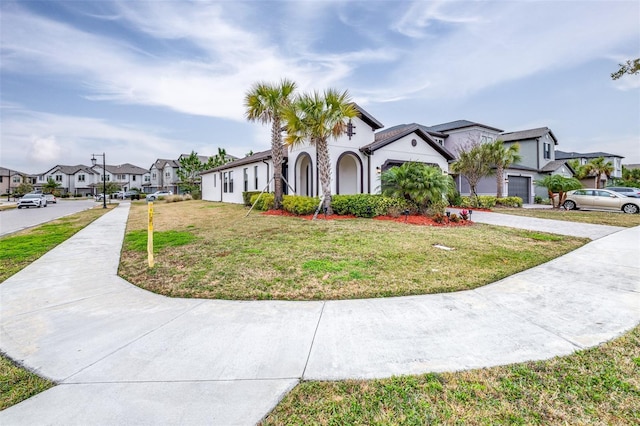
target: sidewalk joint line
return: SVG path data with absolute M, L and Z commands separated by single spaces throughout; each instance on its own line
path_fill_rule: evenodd
M 316 337 L 323 314 L 325 306 L 327 302 L 323 300 L 321 311 L 315 328 L 312 340 L 307 357 L 303 371 L 301 377 L 298 379 L 303 380 L 306 373 L 306 371 L 315 342 Z

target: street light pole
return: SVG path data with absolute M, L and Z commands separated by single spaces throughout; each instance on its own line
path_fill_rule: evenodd
M 103 185 L 103 208 L 105 209 L 107 208 L 106 201 L 106 161 L 105 154 L 103 151 L 103 154 L 92 154 L 92 159 L 91 157 L 92 165 L 95 166 L 97 162 L 96 156 L 102 156 L 103 160 L 103 175 L 102 179 Z

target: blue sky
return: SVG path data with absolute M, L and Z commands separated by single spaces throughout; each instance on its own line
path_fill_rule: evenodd
M 284 77 L 297 81 L 301 91 L 330 88 L 350 91 L 351 97 L 387 127 L 412 122 L 431 125 L 465 118 L 509 131 L 548 126 L 559 139 L 558 150 L 586 152 L 603 151 L 625 156 L 623 163 L 640 163 L 640 76 L 627 76 L 615 82 L 609 77 L 625 59 L 640 57 L 640 1 L 302 1 L 198 2 L 176 1 L 1 1 L 0 6 L 1 49 L 0 66 L 0 165 L 28 173 L 42 173 L 57 164 L 90 164 L 91 153 L 106 152 L 108 164 L 132 163 L 147 168 L 157 158 L 176 158 L 182 153 L 214 154 L 220 146 L 236 157 L 270 148 L 268 127 L 245 121 L 242 102 L 246 91 L 257 81 L 277 81 Z

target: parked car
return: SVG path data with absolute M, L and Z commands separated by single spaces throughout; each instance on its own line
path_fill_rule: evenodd
M 570 191 L 567 194 L 566 200 L 563 205 L 568 210 L 578 209 L 595 210 L 603 210 L 622 211 L 626 213 L 635 214 L 640 213 L 640 199 L 629 197 L 607 189 L 582 189 Z
M 31 193 L 25 195 L 21 197 L 17 204 L 17 208 L 20 209 L 24 207 L 26 208 L 33 207 L 47 207 L 47 200 L 44 194 L 37 194 Z
M 139 200 L 140 198 L 140 193 L 137 191 L 128 191 L 124 192 L 124 198 L 134 200 Z
M 156 193 L 149 194 L 146 196 L 146 200 L 149 201 L 154 201 L 158 198 L 161 197 L 165 197 L 173 194 L 172 191 L 166 191 L 163 190 L 159 191 L 154 192 Z
M 52 194 L 45 194 L 45 197 L 47 201 L 47 204 L 53 203 L 54 204 L 58 203 L 56 197 Z
M 620 194 L 635 198 L 640 198 L 640 188 L 626 187 L 608 187 L 604 189 L 616 192 Z

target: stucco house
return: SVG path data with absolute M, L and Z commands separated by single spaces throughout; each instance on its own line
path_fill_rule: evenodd
M 381 131 L 383 125 L 362 108 L 356 105 L 360 115 L 349 122 L 347 133 L 338 139 L 328 141 L 332 174 L 331 183 L 332 194 L 380 193 L 380 174 L 391 167 L 410 161 L 420 162 L 438 167 L 445 173 L 450 173 L 449 164 L 455 160 L 459 150 L 470 143 L 483 143 L 501 139 L 508 145 L 518 143 L 522 160 L 505 170 L 504 181 L 505 195 L 522 197 L 525 203 L 532 203 L 535 195 L 546 196 L 546 190 L 535 187 L 534 181 L 548 174 L 561 174 L 573 177 L 573 171 L 566 163 L 555 158 L 555 146 L 559 143 L 552 131 L 547 127 L 510 132 L 491 126 L 466 120 L 459 120 L 427 127 L 418 123 L 402 124 Z M 204 200 L 242 203 L 242 191 L 274 191 L 271 154 L 268 150 L 229 163 L 202 173 L 202 195 Z M 285 151 L 282 174 L 290 186 L 285 185 L 285 192 L 299 195 L 318 196 L 321 191 L 317 170 L 317 159 L 315 147 L 309 144 L 302 144 Z M 478 193 L 484 195 L 496 195 L 496 177 L 492 176 L 481 180 L 478 186 Z M 463 195 L 469 195 L 469 185 L 464 177 L 452 174 L 458 189 Z
M 140 189 L 142 188 L 146 177 L 150 176 L 150 171 L 141 167 L 129 163 L 125 163 L 121 165 L 105 165 L 108 177 L 108 180 L 116 183 L 120 187 L 122 191 L 128 191 L 135 188 Z M 102 176 L 102 170 L 101 166 L 97 165 L 92 168 Z M 101 182 L 99 178 L 97 183 Z
M 82 165 L 66 166 L 68 165 L 57 165 L 41 174 L 36 175 L 34 188 L 40 191 L 50 178 L 59 185 L 59 191 L 65 194 L 80 195 L 88 195 L 93 193 L 93 188 L 97 178 L 97 173 L 90 166 Z
M 338 139 L 328 141 L 329 154 L 332 173 L 331 184 L 331 194 L 380 193 L 380 173 L 393 166 L 409 161 L 421 162 L 437 166 L 446 174 L 449 170 L 449 162 L 455 157 L 420 126 L 415 124 L 391 129 L 385 132 L 374 133 L 384 126 L 362 108 L 356 105 L 360 115 L 348 122 L 348 131 Z M 202 196 L 204 200 L 242 203 L 242 192 L 247 191 L 275 190 L 271 180 L 273 164 L 270 150 L 254 154 L 202 173 Z M 308 144 L 301 144 L 285 151 L 282 173 L 289 185 L 285 185 L 285 193 L 307 196 L 318 196 L 321 192 L 320 184 L 317 168 L 317 155 L 315 146 Z

